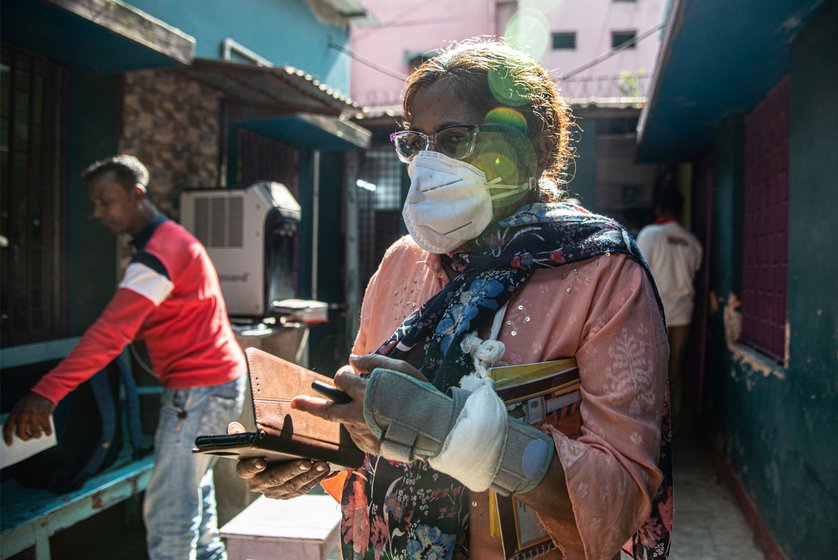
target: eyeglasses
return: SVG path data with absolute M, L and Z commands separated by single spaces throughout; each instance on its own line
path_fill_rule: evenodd
M 400 160 L 405 163 L 410 163 L 420 151 L 433 149 L 449 157 L 459 160 L 467 158 L 473 153 L 479 128 L 477 125 L 453 125 L 442 129 L 434 134 L 430 135 L 415 131 L 407 130 L 395 132 L 390 135 L 390 140 L 394 145 L 397 154 Z

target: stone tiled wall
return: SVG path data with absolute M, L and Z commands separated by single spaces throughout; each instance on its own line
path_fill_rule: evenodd
M 123 129 L 119 144 L 120 152 L 135 155 L 148 167 L 150 174 L 150 192 L 155 203 L 161 211 L 177 220 L 179 191 L 184 188 L 211 188 L 219 186 L 222 176 L 219 169 L 220 93 L 175 71 L 143 70 L 126 73 L 124 81 Z

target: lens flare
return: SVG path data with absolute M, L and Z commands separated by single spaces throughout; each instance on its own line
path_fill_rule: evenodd
M 528 129 L 526 119 L 521 112 L 510 107 L 496 107 L 488 112 L 484 120 L 485 123 L 504 125 L 514 129 L 526 135 Z
M 503 35 L 511 46 L 528 53 L 537 60 L 545 53 L 550 38 L 550 26 L 543 12 L 539 9 L 526 7 L 522 7 L 509 19 Z
M 474 154 L 470 163 L 485 173 L 489 182 L 498 181 L 505 185 L 519 185 L 527 182 L 529 178 L 536 176 L 538 164 L 536 154 L 527 132 L 526 122 L 519 112 L 509 108 L 497 108 L 489 113 L 480 127 Z
M 526 105 L 529 95 L 529 85 L 520 82 L 516 83 L 514 76 L 512 76 L 503 68 L 493 68 L 488 71 L 488 84 L 492 93 L 499 103 L 512 107 Z

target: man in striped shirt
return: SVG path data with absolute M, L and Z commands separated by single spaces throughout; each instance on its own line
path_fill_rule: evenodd
M 24 440 L 50 433 L 49 418 L 59 401 L 109 363 L 134 339 L 145 341 L 153 368 L 164 388 L 158 425 L 155 436 L 155 468 L 146 491 L 144 509 L 149 557 L 153 560 L 195 558 L 224 558 L 224 546 L 218 535 L 211 463 L 208 457 L 190 453 L 195 438 L 198 433 L 224 433 L 228 422 L 238 417 L 242 405 L 245 364 L 228 319 L 215 268 L 202 245 L 188 231 L 159 213 L 147 193 L 148 173 L 144 165 L 135 157 L 122 155 L 94 163 L 84 172 L 95 217 L 114 235 L 130 234 L 135 253 L 114 296 L 96 321 L 87 330 L 71 353 L 44 377 L 15 405 L 4 427 L 4 439 L 10 444 L 14 432 Z

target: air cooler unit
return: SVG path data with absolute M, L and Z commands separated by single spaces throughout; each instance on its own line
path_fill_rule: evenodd
M 272 302 L 295 298 L 296 239 L 301 213 L 300 206 L 283 184 L 274 182 L 260 182 L 243 189 L 202 189 L 182 191 L 180 201 L 181 222 L 205 247 L 217 270 L 228 313 L 232 317 L 264 318 L 272 314 Z

